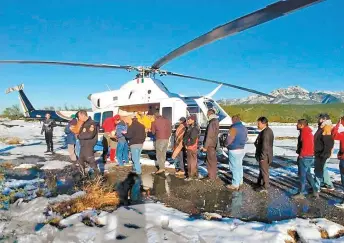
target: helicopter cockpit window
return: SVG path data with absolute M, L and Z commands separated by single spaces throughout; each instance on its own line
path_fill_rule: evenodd
M 225 114 L 215 102 L 211 100 L 208 100 L 203 103 L 206 105 L 207 109 L 213 108 L 215 110 L 216 114 L 219 118 L 219 122 L 220 121 L 226 118 L 227 115 Z

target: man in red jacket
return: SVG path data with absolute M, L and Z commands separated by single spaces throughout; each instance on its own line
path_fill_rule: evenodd
M 106 119 L 103 123 L 102 127 L 104 130 L 104 134 L 102 143 L 103 147 L 103 155 L 102 155 L 104 163 L 106 163 L 107 159 L 107 155 L 110 146 L 110 160 L 111 162 L 115 162 L 116 149 L 117 145 L 117 141 L 115 135 L 116 126 L 120 121 L 120 116 L 118 115 L 113 116 L 115 117 L 110 117 Z
M 298 193 L 293 196 L 294 199 L 303 199 L 306 197 L 303 195 L 307 194 L 306 187 L 306 181 L 309 182 L 313 190 L 313 195 L 315 198 L 319 198 L 318 188 L 316 188 L 315 180 L 315 176 L 311 173 L 311 168 L 314 168 L 314 137 L 312 133 L 312 129 L 308 126 L 308 122 L 304 119 L 300 119 L 297 124 L 297 128 L 300 132 L 298 143 L 298 151 L 299 155 L 298 160 L 299 165 L 300 189 Z
M 341 181 L 343 188 L 344 186 L 344 131 L 340 132 L 339 133 L 339 129 L 341 125 L 344 126 L 344 115 L 333 129 L 332 131 L 332 135 L 334 140 L 339 140 L 340 142 L 340 148 L 337 156 L 340 161 L 339 166 L 339 168 L 341 176 Z M 334 206 L 344 209 L 344 201 L 340 204 L 337 204 Z

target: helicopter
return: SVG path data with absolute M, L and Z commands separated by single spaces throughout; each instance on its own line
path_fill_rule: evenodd
M 173 60 L 191 51 L 221 39 L 238 33 L 253 27 L 267 22 L 322 1 L 323 0 L 282 0 L 269 5 L 261 9 L 217 27 L 177 48 L 159 59 L 152 66 L 141 66 L 85 63 L 75 62 L 34 60 L 0 60 L 0 64 L 24 64 L 59 65 L 81 67 L 115 69 L 124 70 L 137 73 L 135 77 L 126 83 L 118 90 L 108 91 L 90 94 L 87 98 L 90 100 L 95 121 L 101 125 L 105 119 L 115 114 L 119 114 L 125 116 L 139 112 L 147 114 L 157 111 L 172 122 L 172 124 L 176 124 L 180 118 L 193 114 L 197 116 L 203 134 L 207 123 L 207 110 L 211 108 L 215 110 L 219 118 L 220 128 L 220 137 L 228 133 L 228 129 L 232 123 L 231 118 L 212 97 L 221 87 L 225 86 L 272 98 L 276 97 L 266 93 L 221 81 L 214 80 L 206 78 L 182 74 L 162 69 L 163 66 Z M 157 76 L 171 76 L 188 79 L 197 80 L 202 82 L 213 83 L 219 85 L 214 91 L 207 95 L 191 97 L 185 97 L 175 93 L 171 93 L 163 83 Z M 247 142 L 253 142 L 259 132 L 252 127 L 248 127 L 249 137 Z M 143 149 L 146 150 L 154 150 L 154 142 L 147 139 Z M 224 139 L 218 139 L 222 145 Z M 200 144 L 203 138 L 201 134 Z

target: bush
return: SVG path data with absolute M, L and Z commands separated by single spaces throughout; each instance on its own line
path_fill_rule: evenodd
M 317 116 L 321 113 L 328 113 L 335 124 L 344 113 L 344 104 L 334 104 L 312 105 L 290 105 L 268 104 L 256 104 L 252 105 L 247 104 L 243 105 L 239 105 L 223 106 L 224 110 L 230 115 L 239 114 L 244 122 L 255 122 L 259 116 L 265 116 L 272 122 L 293 123 L 302 118 L 307 119 L 311 123 L 315 123 L 317 120 Z
M 23 118 L 24 116 L 21 110 L 20 109 L 19 105 L 14 105 L 12 106 L 7 108 L 3 111 L 2 116 L 3 117 L 12 119 L 16 119 Z

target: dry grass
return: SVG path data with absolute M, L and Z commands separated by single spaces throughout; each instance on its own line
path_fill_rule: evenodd
M 110 188 L 106 188 L 100 184 L 102 179 L 98 178 L 93 181 L 89 182 L 82 190 L 86 192 L 85 196 L 80 197 L 69 201 L 56 204 L 52 206 L 52 210 L 59 213 L 64 217 L 67 217 L 73 214 L 78 213 L 84 211 L 88 209 L 101 209 L 108 206 L 117 206 L 119 203 L 119 198 L 117 192 L 113 191 L 114 190 Z
M 4 161 L 6 162 L 1 163 L 0 166 L 1 167 L 5 169 L 10 169 L 14 168 L 14 164 L 13 166 L 12 162 L 8 161 Z
M 300 238 L 296 230 L 288 230 L 288 232 L 287 232 L 289 236 L 293 239 L 292 241 L 288 240 L 285 241 L 285 243 L 294 243 L 298 242 Z
M 17 145 L 21 143 L 22 142 L 20 138 L 16 137 L 10 137 L 12 138 L 8 138 L 5 142 L 7 143 L 5 144 L 12 145 Z
M 324 229 L 320 228 L 319 231 L 321 235 L 321 238 L 324 239 L 329 239 L 330 238 L 328 232 Z

